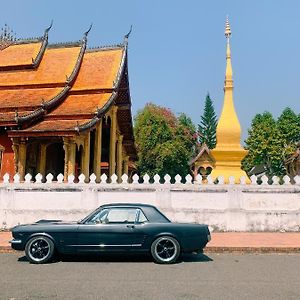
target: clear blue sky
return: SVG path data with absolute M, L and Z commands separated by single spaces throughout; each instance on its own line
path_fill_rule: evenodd
M 129 43 L 129 70 L 133 109 L 133 113 L 144 107 L 145 103 L 151 102 L 171 108 L 176 113 L 183 112 L 190 116 L 195 123 L 199 122 L 203 109 L 205 97 L 208 91 L 213 99 L 217 115 L 221 111 L 223 100 L 223 86 L 225 66 L 225 45 L 224 28 L 226 15 L 229 15 L 232 32 L 231 46 L 235 88 L 234 93 L 235 106 L 242 126 L 244 139 L 255 114 L 269 110 L 276 118 L 287 105 L 300 114 L 300 1 L 263 0 L 241 1 L 203 1 L 147 0 L 71 1 L 36 1 L 30 0 L 22 1 L 10 0 L 1 2 L 0 19 L 3 25 L 6 21 L 19 37 L 40 36 L 53 18 L 54 24 L 49 36 L 50 42 L 58 42 L 78 40 L 93 21 L 93 28 L 89 36 L 89 47 L 117 43 L 123 40 L 132 23 L 133 30 Z

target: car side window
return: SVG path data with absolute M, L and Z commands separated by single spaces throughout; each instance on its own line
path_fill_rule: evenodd
M 106 208 L 97 212 L 88 220 L 87 220 L 86 224 L 107 224 L 128 223 L 143 223 L 148 222 L 148 221 L 145 215 L 141 209 L 133 208 Z
M 101 210 L 91 217 L 87 222 L 89 224 L 94 224 L 105 223 L 105 221 L 107 217 L 109 211 L 108 209 L 104 209 L 102 210 Z
M 139 209 L 139 213 L 137 222 L 140 223 L 144 223 L 148 221 L 146 217 L 142 211 L 142 210 Z
M 104 223 L 134 223 L 136 219 L 137 208 L 111 208 L 108 213 L 106 220 Z

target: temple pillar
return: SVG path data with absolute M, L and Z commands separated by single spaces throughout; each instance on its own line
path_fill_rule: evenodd
M 17 138 L 12 138 L 12 147 L 14 154 L 14 173 L 16 174 L 18 171 L 19 152 L 19 139 Z
M 63 138 L 63 147 L 65 155 L 64 158 L 64 181 L 66 181 L 68 176 L 68 169 L 69 153 L 69 139 L 67 138 Z
M 129 172 L 128 168 L 129 160 L 129 156 L 125 156 L 124 159 L 124 174 L 128 175 L 128 170 Z
M 67 138 L 64 138 L 63 141 L 64 141 L 64 145 L 63 147 L 65 151 L 65 155 L 64 174 L 64 180 L 66 181 L 69 175 L 73 174 L 74 176 L 75 174 L 75 164 L 76 148 L 76 144 L 74 140 L 71 140 Z
M 117 171 L 118 181 L 121 182 L 121 178 L 123 170 L 123 135 L 119 135 L 118 137 L 117 150 Z
M 38 172 L 44 177 L 46 176 L 45 171 L 46 173 L 46 155 L 47 145 L 45 144 L 41 144 L 40 147 L 39 163 L 38 166 Z
M 20 178 L 21 181 L 24 181 L 25 174 L 26 160 L 26 141 L 22 138 L 20 141 L 19 145 L 18 162 L 18 171 Z
M 95 140 L 94 147 L 94 153 L 93 170 L 96 176 L 97 183 L 98 182 L 100 182 L 101 171 L 101 167 L 102 143 L 102 118 L 96 128 Z
M 116 173 L 116 139 L 117 119 L 117 107 L 115 106 L 113 106 L 111 112 L 111 118 L 110 137 L 109 157 L 109 177 Z
M 90 132 L 88 132 L 84 140 L 83 152 L 82 161 L 82 172 L 85 176 L 87 182 L 89 179 L 89 173 L 90 155 Z

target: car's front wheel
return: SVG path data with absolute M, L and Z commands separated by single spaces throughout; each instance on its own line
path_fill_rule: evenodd
M 46 263 L 50 261 L 53 257 L 55 249 L 54 243 L 53 242 L 50 238 L 43 236 L 38 236 L 31 238 L 27 243 L 25 249 L 25 253 L 27 258 L 31 263 L 38 264 Z
M 176 262 L 180 254 L 180 246 L 177 240 L 174 238 L 170 236 L 163 236 L 158 238 L 152 243 L 151 248 L 151 254 L 153 258 L 157 263 L 166 264 L 170 264 Z

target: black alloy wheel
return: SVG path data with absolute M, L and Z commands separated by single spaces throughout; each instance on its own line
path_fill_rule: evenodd
M 174 238 L 170 236 L 163 236 L 158 238 L 152 243 L 151 248 L 151 254 L 153 258 L 157 263 L 166 264 L 170 264 L 176 262 L 180 254 L 180 246 L 177 240 Z
M 25 249 L 25 253 L 28 260 L 32 263 L 37 264 L 41 264 L 49 262 L 53 257 L 54 255 L 55 247 L 53 242 L 50 238 L 43 236 L 38 236 L 31 238 L 27 243 Z

